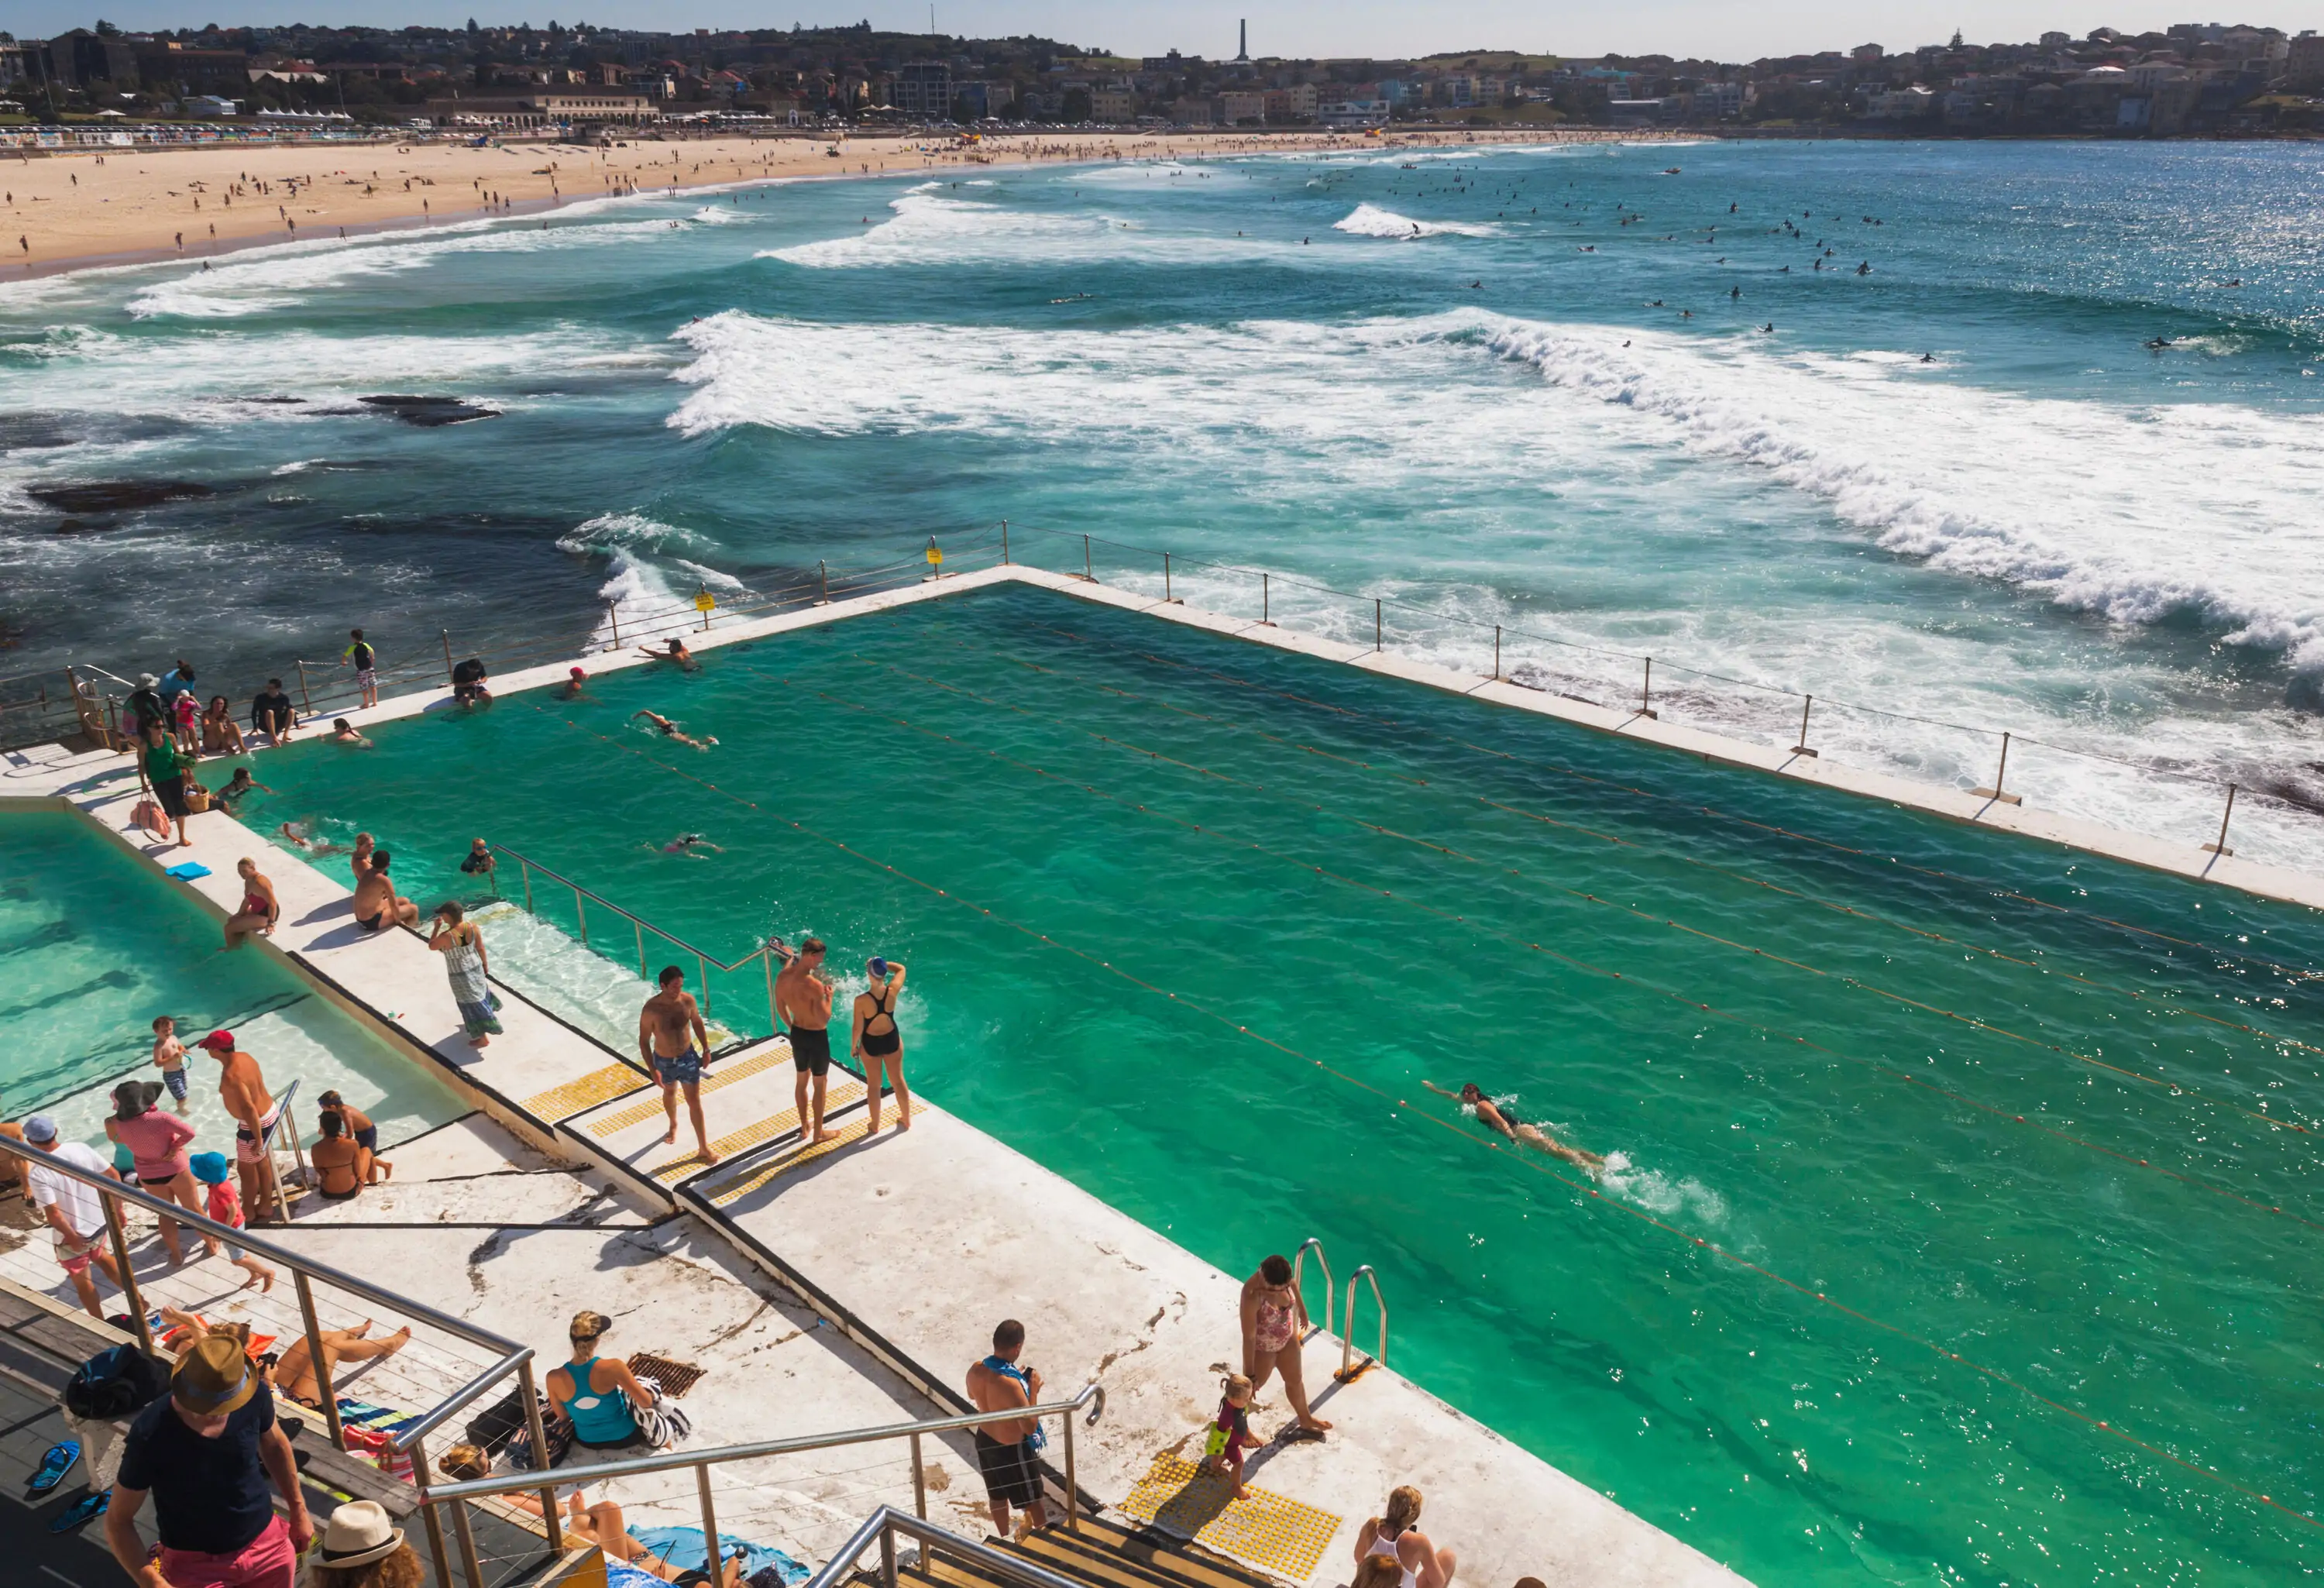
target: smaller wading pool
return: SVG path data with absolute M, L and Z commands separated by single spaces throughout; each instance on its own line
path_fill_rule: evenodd
M 228 1028 L 260 1063 L 275 1094 L 300 1082 L 293 1119 L 311 1137 L 315 1096 L 333 1088 L 375 1120 L 383 1148 L 469 1112 L 457 1095 L 258 947 L 225 951 L 218 924 L 180 885 L 161 878 L 120 845 L 70 812 L 0 808 L 0 1113 L 15 1121 L 39 1112 L 55 1115 L 66 1139 L 85 1140 L 109 1155 L 102 1127 L 112 1086 L 126 1077 L 161 1079 L 151 1060 L 152 1019 L 167 1013 L 189 1048 L 211 1029 Z M 191 1119 L 200 1132 L 193 1149 L 232 1152 L 233 1125 L 217 1094 L 217 1062 L 197 1049 L 187 1059 Z

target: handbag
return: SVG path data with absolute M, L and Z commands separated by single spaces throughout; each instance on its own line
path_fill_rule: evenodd
M 549 1456 L 546 1463 L 536 1463 L 531 1457 L 531 1442 L 529 1429 L 521 1431 L 507 1443 L 506 1453 L 512 1466 L 524 1469 L 533 1469 L 540 1466 L 556 1466 L 563 1462 L 573 1447 L 576 1433 L 570 1421 L 552 1412 L 544 1412 L 542 1424 Z
M 674 1445 L 691 1436 L 691 1422 L 684 1411 L 658 1392 L 650 1404 L 641 1407 L 632 1406 L 632 1415 L 640 1429 L 652 1446 L 660 1448 Z
M 156 800 L 147 798 L 140 800 L 133 808 L 130 819 L 131 826 L 141 828 L 157 837 L 167 838 L 171 834 L 170 819 Z
M 497 1455 L 528 1433 L 521 1388 L 514 1389 L 469 1421 L 465 1429 L 468 1441 L 489 1456 Z M 536 1403 L 545 1423 L 553 1419 L 553 1409 L 548 1396 L 536 1391 Z

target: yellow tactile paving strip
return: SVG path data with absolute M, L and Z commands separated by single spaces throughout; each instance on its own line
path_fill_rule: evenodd
M 787 1041 L 777 1040 L 747 1057 L 714 1068 L 699 1085 L 704 1096 L 762 1072 L 779 1062 L 788 1062 L 790 1055 Z M 602 1140 L 649 1121 L 663 1110 L 659 1095 L 588 1122 L 589 1133 Z
M 844 1128 L 830 1140 L 782 1156 L 709 1193 L 714 1206 L 724 1207 L 760 1188 L 782 1175 L 842 1148 L 862 1140 L 869 1134 L 869 1122 L 867 1118 Z
M 1166 1452 L 1156 1455 L 1152 1468 L 1120 1507 L 1126 1514 L 1191 1537 L 1197 1543 L 1297 1583 L 1314 1572 L 1344 1519 L 1271 1491 L 1251 1486 L 1249 1500 L 1235 1500 L 1226 1477 L 1207 1473 L 1195 1464 Z
M 742 1130 L 713 1140 L 712 1149 L 722 1159 L 756 1146 L 795 1128 L 798 1121 L 795 1107 L 760 1121 Z M 698 1156 L 689 1154 L 653 1170 L 653 1177 L 661 1184 L 670 1185 L 702 1168 Z M 826 1112 L 835 1111 L 864 1096 L 862 1085 L 853 1082 L 830 1090 L 826 1097 Z
M 597 1070 L 521 1101 L 520 1106 L 527 1113 L 553 1123 L 651 1084 L 635 1069 L 618 1064 Z

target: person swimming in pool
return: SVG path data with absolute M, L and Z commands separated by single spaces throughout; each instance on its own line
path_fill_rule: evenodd
M 1431 1092 L 1455 1099 L 1471 1109 L 1480 1121 L 1513 1141 L 1529 1145 L 1596 1176 L 1603 1171 L 1606 1161 L 1600 1157 L 1559 1142 L 1537 1127 L 1518 1118 L 1513 1104 L 1499 1103 L 1485 1095 L 1474 1083 L 1465 1084 L 1456 1093 L 1423 1080 Z
M 696 833 L 681 833 L 667 843 L 659 846 L 660 853 L 673 854 L 692 854 L 698 849 L 706 849 L 712 853 L 724 854 L 723 847 L 709 841 L 706 836 Z
M 641 647 L 639 654 L 650 660 L 668 660 L 678 663 L 682 669 L 689 673 L 697 670 L 699 665 L 681 639 L 674 636 L 668 641 L 666 651 L 657 651 L 648 647 Z
M 633 714 L 632 721 L 643 717 L 663 736 L 701 750 L 706 750 L 718 743 L 715 735 L 705 735 L 700 740 L 685 734 L 674 721 L 650 710 L 641 710 Z

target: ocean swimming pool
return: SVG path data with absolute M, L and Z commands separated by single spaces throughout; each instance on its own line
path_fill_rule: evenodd
M 455 866 L 472 835 L 510 845 L 731 960 L 770 932 L 828 938 L 840 968 L 884 951 L 914 965 L 902 1013 L 916 1086 L 1231 1272 L 1311 1233 L 1384 1276 L 1398 1369 L 1640 1513 L 1761 1582 L 2266 1580 L 2308 1565 L 2319 1337 L 2305 1303 L 2316 1208 L 2308 1131 L 2322 1122 L 2312 914 L 1600 736 L 1352 671 L 1011 587 L 715 651 L 691 678 L 657 668 L 605 676 L 572 704 L 538 695 L 379 726 L 368 752 L 310 742 L 263 758 L 249 818 L 372 828 L 421 908 L 466 889 Z M 1546 1161 L 1493 1151 L 1420 1082 L 1479 1081 L 1586 1148 L 1619 1157 L 1600 1200 Z M 722 743 L 697 753 L 634 725 L 648 706 Z M 678 831 L 706 833 L 724 852 L 681 859 L 659 847 Z M 748 985 L 716 992 L 749 1024 Z
M 78 816 L 68 812 L 0 808 L 0 1099 L 12 1120 L 43 1112 L 55 1115 L 68 1139 L 88 1140 L 109 1155 L 102 1131 L 112 1086 L 124 1078 L 161 1079 L 150 1060 L 153 1018 L 170 1014 L 189 1047 L 214 1028 L 234 1029 L 241 1047 L 259 1058 L 274 1093 L 301 1083 L 293 1115 L 311 1135 L 315 1095 L 332 1088 L 374 1118 L 387 1145 L 468 1112 L 458 1097 L 258 948 L 225 952 L 217 923 L 196 901 Z M 217 1096 L 217 1063 L 197 1050 L 188 1059 L 190 1118 L 201 1132 L 196 1149 L 230 1149 L 234 1125 Z

